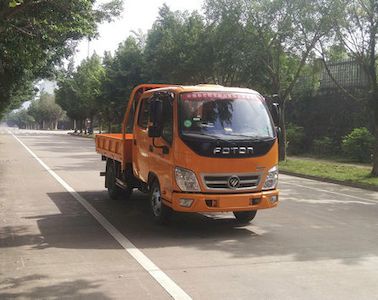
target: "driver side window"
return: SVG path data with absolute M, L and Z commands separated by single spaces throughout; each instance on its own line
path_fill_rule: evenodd
M 149 120 L 150 110 L 150 99 L 152 98 L 144 98 L 146 99 L 142 99 L 142 101 L 140 107 L 138 119 L 138 123 L 139 127 L 144 128 L 142 129 L 147 129 Z
M 162 134 L 162 138 L 165 140 L 170 144 L 172 144 L 173 138 L 173 102 L 171 98 L 167 99 L 163 99 L 163 115 Z

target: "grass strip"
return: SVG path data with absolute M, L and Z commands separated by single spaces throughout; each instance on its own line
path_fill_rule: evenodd
M 321 178 L 335 180 L 343 182 L 350 183 L 366 185 L 374 187 L 378 187 L 378 177 L 371 177 L 371 167 L 359 166 L 348 165 L 335 162 L 329 162 L 313 160 L 297 159 L 289 159 L 284 162 L 280 162 L 279 167 L 280 170 L 294 173 L 299 174 L 311 176 L 315 176 Z

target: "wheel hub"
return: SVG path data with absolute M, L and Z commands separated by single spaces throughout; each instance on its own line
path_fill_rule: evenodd
M 155 187 L 152 193 L 152 197 L 151 202 L 152 208 L 155 216 L 160 216 L 161 212 L 161 205 L 162 205 L 161 201 L 161 197 L 159 189 Z

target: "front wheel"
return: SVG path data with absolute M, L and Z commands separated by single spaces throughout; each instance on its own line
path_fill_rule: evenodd
M 252 211 L 247 211 L 233 212 L 234 215 L 238 223 L 243 224 L 247 224 L 252 221 L 255 217 L 257 212 L 256 210 Z
M 169 220 L 172 214 L 172 212 L 171 208 L 165 205 L 162 200 L 161 196 L 161 192 L 159 182 L 156 180 L 154 180 L 150 187 L 150 197 L 149 195 L 151 209 L 154 220 L 157 224 L 166 224 Z

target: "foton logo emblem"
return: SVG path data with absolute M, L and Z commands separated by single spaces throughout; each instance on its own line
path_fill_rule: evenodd
M 240 184 L 240 180 L 238 176 L 232 175 L 234 176 L 231 176 L 228 180 L 228 186 L 233 189 L 234 189 L 238 188 Z
M 245 155 L 254 153 L 254 151 L 253 147 L 215 147 L 213 151 L 213 154 L 221 154 L 225 155 L 236 154 L 241 154 L 241 155 L 245 154 Z

